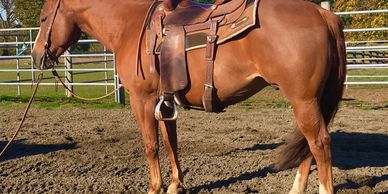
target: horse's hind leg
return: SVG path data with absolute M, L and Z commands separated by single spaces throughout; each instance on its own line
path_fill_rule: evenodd
M 293 101 L 292 104 L 294 108 L 294 112 L 296 119 L 297 125 L 299 129 L 303 134 L 307 140 L 310 150 L 314 157 L 317 164 L 319 180 L 320 183 L 319 188 L 319 194 L 333 193 L 333 179 L 332 174 L 331 151 L 331 140 L 328 131 L 318 104 L 317 99 L 312 99 L 310 100 L 305 100 Z M 302 162 L 302 167 L 306 167 L 310 164 L 303 164 Z
M 295 180 L 293 184 L 293 186 L 289 194 L 299 194 L 304 193 L 308 182 L 308 179 L 312 161 L 313 157 L 314 156 L 310 155 L 304 161 L 303 160 L 299 166 Z
M 149 166 L 150 180 L 149 193 L 160 193 L 162 186 L 162 181 L 160 169 L 159 158 L 158 154 L 159 148 L 158 135 L 158 131 L 157 122 L 154 117 L 154 108 L 157 102 L 157 98 L 149 97 L 150 98 L 140 97 L 136 97 L 135 95 L 131 95 L 130 102 L 132 110 L 135 116 L 142 135 L 147 159 Z
M 172 173 L 172 181 L 169 186 L 168 189 L 167 193 L 172 194 L 183 192 L 182 184 L 183 182 L 183 174 L 180 167 L 178 158 L 177 147 L 177 136 L 176 127 L 177 129 L 176 121 L 161 121 L 160 123 L 160 127 L 163 135 L 165 146 L 171 163 Z

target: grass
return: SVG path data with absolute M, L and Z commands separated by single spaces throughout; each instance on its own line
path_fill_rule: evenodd
M 114 86 L 74 86 L 74 91 L 78 94 L 82 96 L 89 97 L 96 97 L 104 95 L 107 88 L 108 92 L 114 90 Z M 100 80 L 96 83 L 104 83 L 103 78 L 104 80 L 105 72 L 93 72 L 95 73 L 81 74 L 74 74 L 74 82 L 89 82 L 97 80 Z M 65 94 L 65 90 L 62 86 L 58 85 L 58 87 L 48 86 L 41 86 L 38 91 L 37 96 L 44 95 L 56 95 Z M 0 85 L 0 95 L 17 95 L 18 91 L 18 86 Z M 0 82 L 15 82 L 17 79 L 17 72 L 0 72 Z M 16 61 L 0 61 L 0 69 L 16 69 Z M 32 77 L 31 72 L 20 72 L 20 79 L 22 83 L 31 83 Z M 78 65 L 73 68 L 89 69 L 94 68 L 104 68 L 104 64 L 88 64 L 84 65 Z M 20 86 L 21 96 L 29 96 L 33 90 L 33 86 Z M 44 79 L 41 83 L 55 83 L 55 80 L 51 74 L 51 72 L 44 72 Z M 20 60 L 20 68 L 31 68 L 30 60 Z M 113 79 L 113 72 L 109 71 L 107 74 L 108 79 Z M 108 68 L 113 68 L 112 64 L 108 64 Z M 64 72 L 59 72 L 60 76 L 64 76 Z M 113 80 L 110 80 L 109 83 L 113 83 Z
M 350 69 L 352 70 L 348 70 L 347 75 L 350 76 L 366 76 L 364 75 L 373 76 L 388 76 L 388 69 Z M 357 77 L 349 77 L 348 76 L 347 81 L 358 81 L 362 82 L 379 81 L 388 81 L 388 77 L 381 78 L 361 77 L 363 78 Z M 387 88 L 387 85 L 348 85 L 347 88 L 358 89 L 370 89 Z
M 253 106 L 255 107 L 259 106 L 263 106 L 273 108 L 290 108 L 291 106 L 291 105 L 287 100 L 279 99 L 275 100 L 273 99 L 261 98 L 251 97 L 239 103 L 242 106 L 244 106 L 248 108 Z
M 114 102 L 113 97 L 97 101 L 84 101 L 73 98 L 69 98 L 63 95 L 42 95 L 35 98 L 33 102 L 33 106 L 36 107 L 45 109 L 58 108 L 71 108 L 75 107 L 80 108 L 102 109 L 119 108 L 124 108 L 124 105 L 119 104 Z M 29 101 L 29 97 L 25 96 L 20 96 L 20 97 L 1 95 L 0 98 L 0 107 L 24 107 L 27 102 Z

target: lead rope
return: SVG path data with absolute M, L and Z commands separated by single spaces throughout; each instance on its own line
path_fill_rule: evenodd
M 103 99 L 108 97 L 112 95 L 120 89 L 122 88 L 122 85 L 121 85 L 111 92 L 103 96 L 95 98 L 87 98 L 76 95 L 63 81 L 56 70 L 54 69 L 52 69 L 52 73 L 56 80 L 72 95 L 76 98 L 81 100 L 90 101 L 95 101 Z
M 12 137 L 8 142 L 4 148 L 2 150 L 0 154 L 0 159 L 12 143 L 18 134 L 21 129 L 22 126 L 26 118 L 27 114 L 29 110 L 33 100 L 38 89 L 38 88 L 43 76 L 43 72 L 40 72 L 40 73 L 37 80 L 36 85 L 31 96 L 29 100 L 29 102 L 23 114 L 23 116 L 20 122 L 19 126 L 15 131 Z
M 38 77 L 36 84 L 36 85 L 30 98 L 27 106 L 23 114 L 23 116 L 18 127 L 15 131 L 12 137 L 8 142 L 4 148 L 2 150 L 0 154 L 0 158 L 1 158 L 17 136 L 20 131 L 23 124 L 26 118 L 28 112 L 32 103 L 36 93 L 39 85 L 42 79 L 43 73 L 44 72 L 41 72 Z M 68 92 L 69 92 L 76 98 L 87 101 L 94 101 L 103 99 L 108 97 L 112 95 L 121 88 L 122 88 L 122 84 L 113 91 L 104 96 L 96 98 L 87 98 L 81 97 L 73 93 L 67 86 L 60 77 L 55 69 L 53 69 L 52 72 L 56 80 L 62 84 Z

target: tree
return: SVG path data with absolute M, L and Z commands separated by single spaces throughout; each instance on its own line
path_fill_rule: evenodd
M 34 27 L 39 26 L 39 19 L 41 8 L 42 8 L 45 1 L 46 0 L 27 0 L 29 1 L 23 0 L 13 0 L 13 3 L 15 7 L 15 15 L 23 27 Z
M 14 8 L 12 0 L 0 0 L 0 18 L 1 22 L 0 24 L 0 28 L 4 29 L 7 28 L 11 28 L 15 27 L 16 23 L 16 18 L 14 14 Z M 2 46 L 0 49 L 1 56 L 2 55 L 9 55 L 9 54 L 13 49 L 6 46 Z M 11 40 L 11 38 L 7 33 L 1 32 L 0 35 L 0 41 L 2 41 L 7 42 Z
M 14 14 L 14 7 L 12 1 L 13 0 L 0 0 L 0 6 L 1 8 L 0 12 L 5 14 L 0 14 L 1 23 L 0 26 L 2 28 L 10 28 L 14 27 L 16 22 L 16 18 Z
M 345 15 L 340 17 L 346 29 L 365 28 L 373 28 L 384 27 L 388 26 L 388 13 L 380 13 L 378 14 L 363 14 Z M 388 5 L 387 0 L 369 0 L 365 1 L 355 0 L 337 0 L 334 5 L 334 11 L 338 12 L 349 11 L 374 10 L 379 10 L 388 9 Z M 374 31 L 372 32 L 362 32 L 346 33 L 347 40 L 355 41 L 358 40 L 385 40 L 388 36 L 388 31 Z

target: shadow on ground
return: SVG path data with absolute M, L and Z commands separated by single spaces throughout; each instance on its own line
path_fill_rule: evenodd
M 354 177 L 346 179 L 346 182 L 338 185 L 334 188 L 336 192 L 340 190 L 347 189 L 358 189 L 366 186 L 371 188 L 375 187 L 378 183 L 386 181 L 388 181 L 388 175 L 384 175 L 380 176 L 370 176 Z M 388 193 L 388 191 L 384 193 Z
M 189 189 L 188 188 L 188 193 L 198 193 L 203 189 L 210 191 L 213 189 L 225 187 L 227 187 L 231 185 L 240 181 L 249 180 L 259 177 L 264 177 L 269 173 L 277 172 L 274 169 L 267 167 L 258 171 L 252 172 L 247 172 L 240 175 L 236 177 L 231 177 L 225 180 L 221 180 L 206 184 L 202 185 Z
M 383 167 L 388 166 L 388 136 L 381 134 L 352 133 L 340 132 L 333 132 L 332 137 L 333 166 L 343 169 L 351 169 L 363 167 Z
M 67 150 L 74 149 L 78 148 L 76 143 L 62 144 L 51 144 L 47 145 L 37 144 L 29 144 L 25 143 L 24 144 L 25 140 L 17 140 L 19 141 L 14 141 L 9 148 L 5 153 L 0 159 L 0 163 L 1 162 L 13 159 L 21 158 L 23 157 L 36 155 L 49 153 L 52 152 L 62 150 Z M 9 142 L 0 141 L 0 148 L 2 149 Z
M 388 166 L 388 136 L 383 134 L 352 133 L 340 132 L 331 133 L 332 140 L 332 144 L 333 166 L 343 169 L 351 169 L 363 167 L 383 167 Z M 270 150 L 274 150 L 282 144 L 257 144 L 247 148 L 242 148 L 236 149 L 227 153 L 228 154 L 235 152 L 249 151 Z
M 333 166 L 343 169 L 350 169 L 366 167 L 383 167 L 388 166 L 388 136 L 381 134 L 351 133 L 341 132 L 331 132 L 332 142 Z M 189 193 L 197 193 L 204 189 L 210 191 L 218 188 L 227 187 L 237 182 L 241 181 L 250 180 L 259 177 L 264 177 L 269 173 L 276 173 L 277 171 L 269 167 L 267 167 L 261 170 L 253 172 L 247 172 L 235 177 L 231 177 L 227 179 L 220 180 L 195 187 L 188 190 Z M 335 190 L 346 189 L 356 189 L 365 186 L 373 187 L 380 182 L 387 181 L 388 177 L 386 174 L 382 176 L 366 177 L 362 177 L 358 180 L 350 180 L 343 184 L 336 186 Z M 235 152 L 242 152 L 246 151 L 249 152 L 263 150 L 275 150 L 280 144 L 256 144 L 251 147 L 245 148 L 240 148 L 227 153 L 228 154 Z

